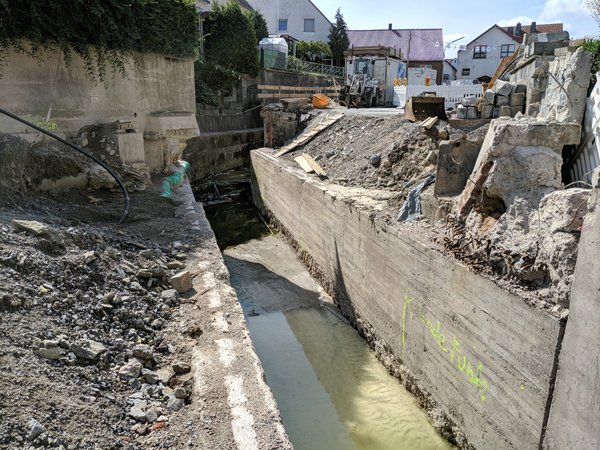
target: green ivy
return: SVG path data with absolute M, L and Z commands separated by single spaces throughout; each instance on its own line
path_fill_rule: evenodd
M 587 51 L 591 53 L 593 57 L 592 62 L 592 66 L 591 70 L 592 74 L 591 87 L 596 84 L 596 74 L 600 69 L 600 40 L 594 39 L 586 39 L 581 46 Z
M 0 50 L 9 48 L 39 58 L 45 50 L 58 47 L 68 65 L 74 53 L 84 60 L 86 73 L 91 79 L 104 81 L 108 70 L 125 74 L 125 60 L 131 52 L 143 52 L 156 53 L 179 57 L 196 57 L 199 39 L 198 30 L 198 17 L 193 0 L 0 0 Z M 0 51 L 0 64 L 5 56 Z

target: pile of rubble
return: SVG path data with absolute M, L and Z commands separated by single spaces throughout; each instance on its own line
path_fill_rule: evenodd
M 148 433 L 155 433 L 166 428 L 176 412 L 184 408 L 193 393 L 189 359 L 163 331 L 182 301 L 172 284 L 184 291 L 187 287 L 177 285 L 177 274 L 184 268 L 190 246 L 139 225 L 143 235 L 130 229 L 125 231 L 104 224 L 92 226 L 67 216 L 64 205 L 47 199 L 33 200 L 9 197 L 8 204 L 0 209 L 0 370 L 4 374 L 0 379 L 0 418 L 0 448 L 57 448 L 61 449 L 140 448 L 138 440 Z M 169 447 L 181 448 L 176 436 L 162 442 Z M 183 236 L 175 223 L 169 235 Z

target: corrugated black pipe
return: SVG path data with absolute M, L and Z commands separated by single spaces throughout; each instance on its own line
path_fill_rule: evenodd
M 68 146 L 87 157 L 91 159 L 105 169 L 115 180 L 121 189 L 124 195 L 124 211 L 118 223 L 123 224 L 127 218 L 129 213 L 130 201 L 128 192 L 119 175 L 103 162 L 94 156 L 88 153 L 81 148 L 50 132 L 20 117 L 0 108 L 0 113 L 5 115 L 34 129 L 53 138 L 54 139 Z

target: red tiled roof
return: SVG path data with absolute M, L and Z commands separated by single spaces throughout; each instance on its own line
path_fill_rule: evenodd
M 536 24 L 536 31 L 539 33 L 546 33 L 563 32 L 563 23 L 553 23 L 551 24 Z M 522 33 L 530 33 L 531 27 L 530 25 L 522 25 Z M 502 27 L 504 31 L 508 32 L 508 27 Z M 511 28 L 515 29 L 516 25 Z
M 443 34 L 442 29 L 379 29 L 377 30 L 348 30 L 347 34 L 350 42 L 350 47 L 361 47 L 380 46 L 389 47 L 401 50 L 403 55 L 403 59 L 410 57 L 411 61 L 443 61 Z M 409 38 L 410 36 L 410 55 L 408 55 L 408 50 Z

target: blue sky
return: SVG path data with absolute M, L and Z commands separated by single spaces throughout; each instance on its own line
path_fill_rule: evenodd
M 455 44 L 466 44 L 495 23 L 503 26 L 514 25 L 519 21 L 523 24 L 530 24 L 533 19 L 538 23 L 549 23 L 562 22 L 573 37 L 595 36 L 600 34 L 600 27 L 585 8 L 585 0 L 504 0 L 488 2 L 469 0 L 414 2 L 386 0 L 369 1 L 359 0 L 311 0 L 332 22 L 336 11 L 339 6 L 350 29 L 365 29 L 386 28 L 390 22 L 394 28 L 443 28 L 445 44 L 463 36 L 465 37 Z M 456 48 L 454 44 L 445 54 L 449 58 L 455 56 Z

